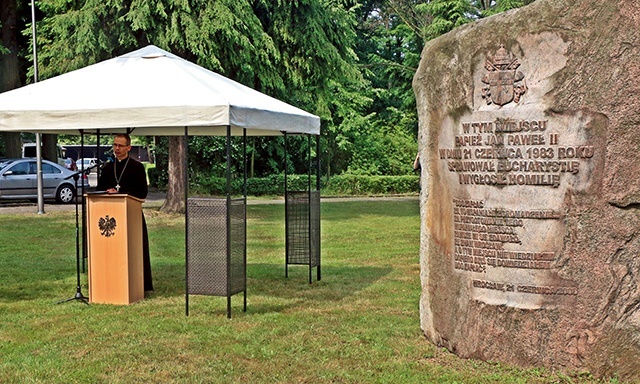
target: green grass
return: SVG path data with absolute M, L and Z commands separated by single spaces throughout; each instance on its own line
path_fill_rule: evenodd
M 87 305 L 74 301 L 56 305 L 57 301 L 74 296 L 76 284 L 74 212 L 0 216 L 0 383 L 181 383 L 563 383 L 586 382 L 589 377 L 559 375 L 540 369 L 523 370 L 495 363 L 460 359 L 426 341 L 419 326 L 419 208 L 416 201 L 328 202 L 322 205 L 322 280 L 308 285 L 308 269 L 303 266 L 289 266 L 289 278 L 284 277 L 284 205 L 249 205 L 248 210 L 248 311 L 242 313 L 242 294 L 232 297 L 233 319 L 226 319 L 226 298 L 190 295 L 189 317 L 185 316 L 184 275 L 184 222 L 180 216 L 167 215 L 153 209 L 145 209 L 150 236 L 155 292 L 150 298 L 129 306 Z M 88 296 L 85 274 L 82 275 L 83 293 Z

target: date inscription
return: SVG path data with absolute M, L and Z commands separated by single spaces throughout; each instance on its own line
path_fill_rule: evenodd
M 517 186 L 542 186 L 558 188 L 564 174 L 579 174 L 583 162 L 595 157 L 595 147 L 591 145 L 568 145 L 562 142 L 560 134 L 553 131 L 548 120 L 526 120 L 496 119 L 495 121 L 461 122 L 461 133 L 454 137 L 453 147 L 439 148 L 439 158 L 446 163 L 448 171 L 457 173 L 460 185 Z

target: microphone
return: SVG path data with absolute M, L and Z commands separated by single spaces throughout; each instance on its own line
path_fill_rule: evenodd
M 107 160 L 102 163 L 101 168 L 102 169 L 104 169 L 108 163 L 110 163 L 114 162 L 113 158 L 111 156 L 107 157 Z

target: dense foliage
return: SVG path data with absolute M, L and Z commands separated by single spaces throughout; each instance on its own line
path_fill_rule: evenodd
M 39 76 L 43 79 L 122 54 L 149 44 L 153 44 L 246 85 L 316 114 L 322 118 L 321 153 L 315 154 L 315 143 L 310 148 L 305 138 L 291 136 L 287 162 L 284 158 L 283 138 L 249 138 L 247 155 L 249 176 L 260 177 L 283 173 L 285 164 L 289 173 L 308 173 L 308 154 L 321 157 L 321 173 L 328 178 L 341 174 L 368 175 L 410 175 L 416 150 L 417 122 L 416 103 L 411 84 L 424 42 L 465 23 L 532 2 L 528 0 L 298 0 L 291 1 L 277 0 L 43 0 L 38 3 L 38 46 Z M 191 139 L 189 144 L 191 177 L 203 178 L 224 176 L 224 139 L 201 137 Z M 19 75 L 22 82 L 30 82 L 32 77 L 29 17 L 27 7 L 22 5 L 17 8 L 18 25 L 25 31 L 19 38 L 23 72 Z M 166 139 L 143 138 L 155 151 L 160 163 L 167 161 Z M 8 43 L 4 37 L 0 49 L 0 59 L 6 55 Z M 234 143 L 234 161 L 240 162 L 242 153 Z M 5 152 L 0 138 L 0 157 Z M 0 69 L 0 78 L 10 76 Z

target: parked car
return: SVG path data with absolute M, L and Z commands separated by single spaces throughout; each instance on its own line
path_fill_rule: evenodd
M 9 163 L 19 159 L 14 159 L 0 158 L 0 169 L 1 169 Z
M 97 158 L 81 158 L 77 160 L 76 161 L 76 166 L 78 170 L 84 170 L 88 169 L 93 166 L 95 166 L 97 162 Z M 90 171 L 92 172 L 98 172 L 95 168 Z
M 0 199 L 37 199 L 37 163 L 36 159 L 22 159 L 0 159 Z M 47 160 L 42 160 L 43 198 L 48 199 L 54 199 L 60 203 L 69 203 L 73 201 L 75 196 L 81 196 L 83 192 L 84 188 L 89 188 L 89 180 L 85 174 L 77 180 L 78 190 L 76 194 L 76 181 L 74 177 L 74 172 L 62 166 Z
M 37 156 L 36 147 L 36 143 L 24 143 L 22 149 L 22 158 L 36 158 Z M 65 158 L 66 148 L 59 145 L 57 145 L 57 163 L 60 165 L 65 165 Z
M 76 171 L 77 169 L 76 162 L 71 158 L 66 158 L 64 161 L 64 166 L 68 169 L 72 171 Z

